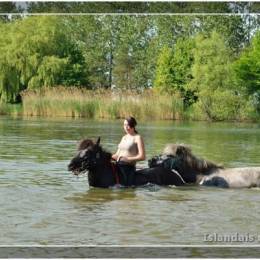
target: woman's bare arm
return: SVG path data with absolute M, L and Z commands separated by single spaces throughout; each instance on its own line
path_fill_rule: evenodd
M 118 159 L 119 149 L 118 149 L 116 153 L 112 154 L 111 158 L 114 160 L 117 160 Z

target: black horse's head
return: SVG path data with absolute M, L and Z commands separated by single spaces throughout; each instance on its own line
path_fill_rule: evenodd
M 78 146 L 78 150 L 77 154 L 73 157 L 68 166 L 68 170 L 74 172 L 72 173 L 77 174 L 92 170 L 99 161 L 101 156 L 102 149 L 100 146 L 100 136 L 96 142 L 94 142 L 89 139 L 85 139 L 80 142 Z

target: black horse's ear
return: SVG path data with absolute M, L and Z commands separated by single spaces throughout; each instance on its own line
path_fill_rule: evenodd
M 96 142 L 96 144 L 98 147 L 100 143 L 100 139 L 101 139 L 99 136 Z

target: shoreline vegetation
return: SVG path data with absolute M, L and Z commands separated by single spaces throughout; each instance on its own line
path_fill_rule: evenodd
M 80 117 L 94 119 L 120 119 L 129 114 L 142 120 L 173 120 L 253 122 L 260 122 L 260 18 L 254 14 L 235 16 L 188 15 L 160 16 L 129 15 L 123 12 L 120 16 L 100 15 L 68 16 L 10 16 L 0 18 L 0 92 L 0 114 L 10 115 L 54 117 Z M 219 5 L 220 11 L 235 13 L 240 10 L 247 13 L 251 5 L 230 4 Z M 32 5 L 27 6 L 27 11 L 44 10 L 50 5 Z
M 127 90 L 123 91 L 98 89 L 100 90 L 88 90 L 84 88 L 57 86 L 53 88 L 44 88 L 36 90 L 26 90 L 21 93 L 22 104 L 0 104 L 0 115 L 21 116 L 29 117 L 33 116 L 48 117 L 66 117 L 96 119 L 118 119 L 123 118 L 128 115 L 133 115 L 142 120 L 182 120 L 205 121 L 234 121 L 241 122 L 245 121 L 254 122 L 259 122 L 259 118 L 254 112 L 253 108 L 238 97 L 229 97 L 226 101 L 224 96 L 212 101 L 211 106 L 211 119 L 207 112 L 209 108 L 205 108 L 205 104 L 198 102 L 192 106 L 186 107 L 183 99 L 180 93 L 162 94 L 152 89 L 140 92 Z M 212 120 L 212 116 L 214 113 L 219 116 Z

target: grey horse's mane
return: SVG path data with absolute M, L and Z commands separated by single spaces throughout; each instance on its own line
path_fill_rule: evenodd
M 199 158 L 194 155 L 193 155 L 192 151 L 190 147 L 184 144 L 170 144 L 166 145 L 163 151 L 163 154 L 168 155 L 179 157 L 185 161 L 190 167 L 202 173 L 210 173 L 210 171 L 214 169 L 223 168 L 221 165 L 218 165 L 210 161 L 204 160 L 206 159 Z

